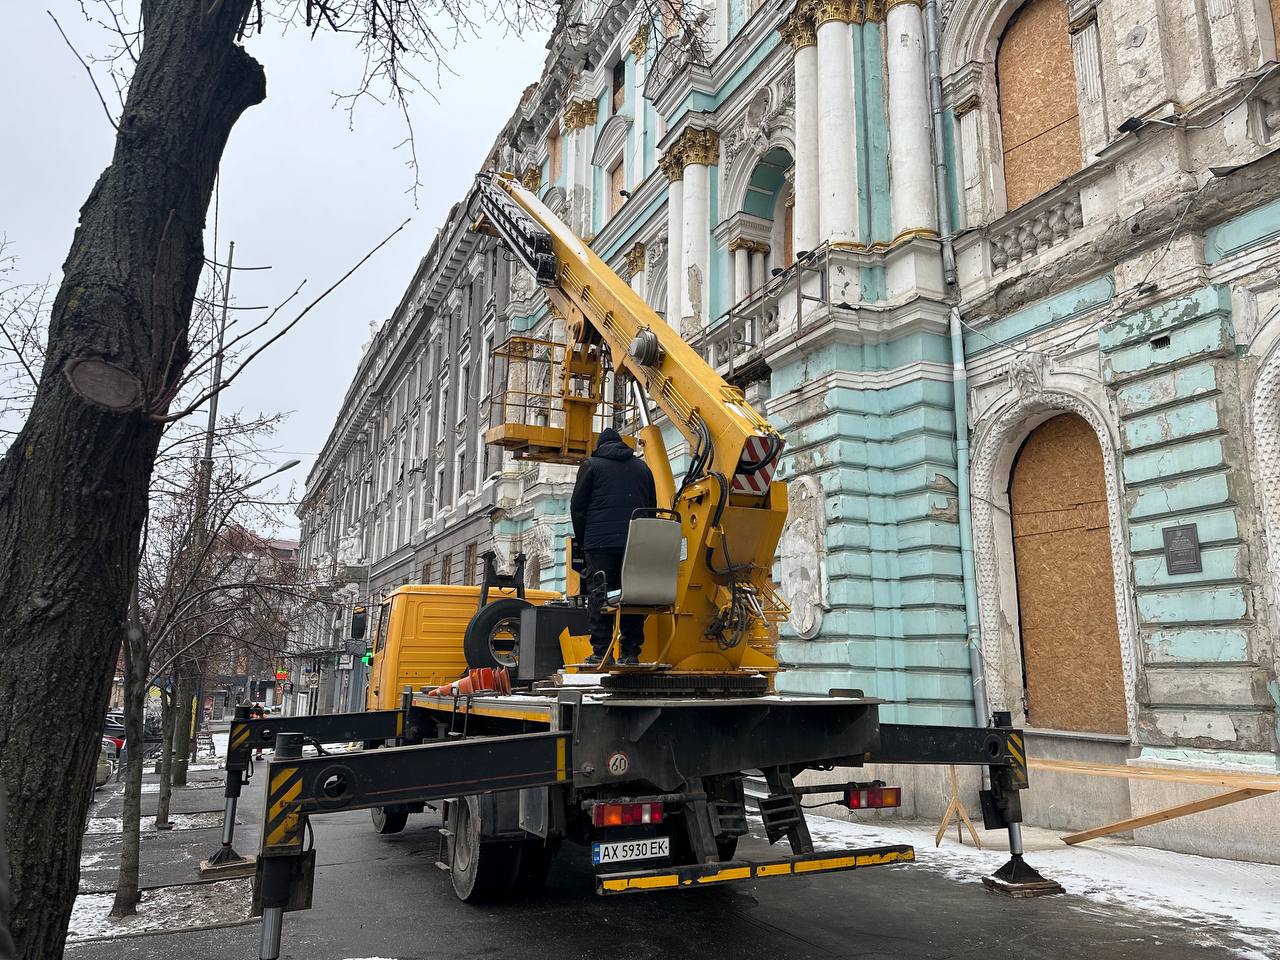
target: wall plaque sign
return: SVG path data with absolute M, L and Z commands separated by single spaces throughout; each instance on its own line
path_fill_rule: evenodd
M 1164 553 L 1167 572 L 1172 575 L 1203 572 L 1197 525 L 1193 523 L 1163 528 Z

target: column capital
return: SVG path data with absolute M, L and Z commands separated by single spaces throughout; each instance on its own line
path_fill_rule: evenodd
M 863 0 L 812 0 L 811 7 L 813 19 L 817 28 L 832 21 L 848 23 L 861 22 L 863 11 Z
M 729 252 L 734 252 L 740 249 L 750 253 L 758 253 L 767 255 L 770 251 L 770 246 L 763 241 L 755 239 L 743 237 L 739 237 L 730 241 L 728 245 Z
M 638 59 L 642 57 L 647 49 L 649 37 L 649 28 L 647 23 L 642 22 L 634 35 L 629 42 L 627 48 L 631 54 Z
M 598 110 L 597 104 L 594 100 L 586 99 L 569 100 L 566 104 L 562 119 L 565 130 L 570 133 L 595 124 Z
M 715 165 L 719 158 L 719 136 L 715 131 L 703 128 L 687 127 L 676 139 L 668 152 L 678 154 L 681 164 L 686 167 L 694 164 Z
M 625 255 L 625 264 L 631 276 L 644 271 L 646 260 L 646 247 L 644 243 L 637 242 L 632 247 Z
M 683 163 L 679 150 L 674 146 L 660 156 L 657 161 L 658 167 L 670 183 L 683 180 Z
M 784 41 L 788 43 L 795 50 L 816 44 L 816 25 L 813 19 L 811 7 L 807 0 L 802 0 L 791 13 L 783 20 L 778 29 Z
M 879 0 L 879 4 L 882 8 L 884 18 L 895 7 L 904 4 L 909 4 L 918 7 L 923 7 L 922 0 Z M 867 19 L 872 19 L 870 7 L 876 5 L 877 0 L 870 0 Z
M 541 185 L 541 167 L 537 165 L 528 165 L 520 178 L 525 188 L 536 194 L 540 191 Z

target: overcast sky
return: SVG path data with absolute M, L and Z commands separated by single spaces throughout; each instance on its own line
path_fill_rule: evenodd
M 304 462 L 288 475 L 298 491 L 328 434 L 373 321 L 392 312 L 450 206 L 462 197 L 501 125 L 509 118 L 524 87 L 537 78 L 546 54 L 544 33 L 517 38 L 492 25 L 478 38 L 464 39 L 447 58 L 452 73 L 422 67 L 419 75 L 432 80 L 435 96 L 418 95 L 411 106 L 422 180 L 415 209 L 402 141 L 406 130 L 398 110 L 367 102 L 356 111 L 353 129 L 332 95 L 355 87 L 363 63 L 349 36 L 269 30 L 246 46 L 266 66 L 268 99 L 245 114 L 234 129 L 222 163 L 218 259 L 225 260 L 226 240 L 236 241 L 235 264 L 273 266 L 269 272 L 237 273 L 232 290 L 240 305 L 277 304 L 305 277 L 311 297 L 319 294 L 407 216 L 413 222 L 229 388 L 222 404 L 245 412 L 294 411 L 278 436 L 276 463 L 297 457 Z M 81 53 L 106 49 L 103 32 L 85 23 L 76 0 L 5 0 L 5 31 L 0 46 L 0 130 L 0 230 L 15 245 L 24 279 L 59 278 L 81 205 L 112 152 L 114 133 L 81 65 L 65 45 L 45 10 L 51 8 Z

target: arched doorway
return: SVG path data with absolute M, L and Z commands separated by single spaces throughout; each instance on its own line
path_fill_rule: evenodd
M 1123 665 L 1117 619 L 1103 454 L 1091 425 L 1075 414 L 1062 414 L 1045 421 L 1025 439 L 1010 473 L 1009 497 L 1018 603 L 1024 697 L 1028 726 L 1045 729 L 1124 735 L 1128 730 Z

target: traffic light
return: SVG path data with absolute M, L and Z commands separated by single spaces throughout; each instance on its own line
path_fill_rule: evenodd
M 366 667 L 370 666 L 373 658 L 373 652 L 372 648 L 366 648 L 365 652 L 362 656 L 361 661 Z

